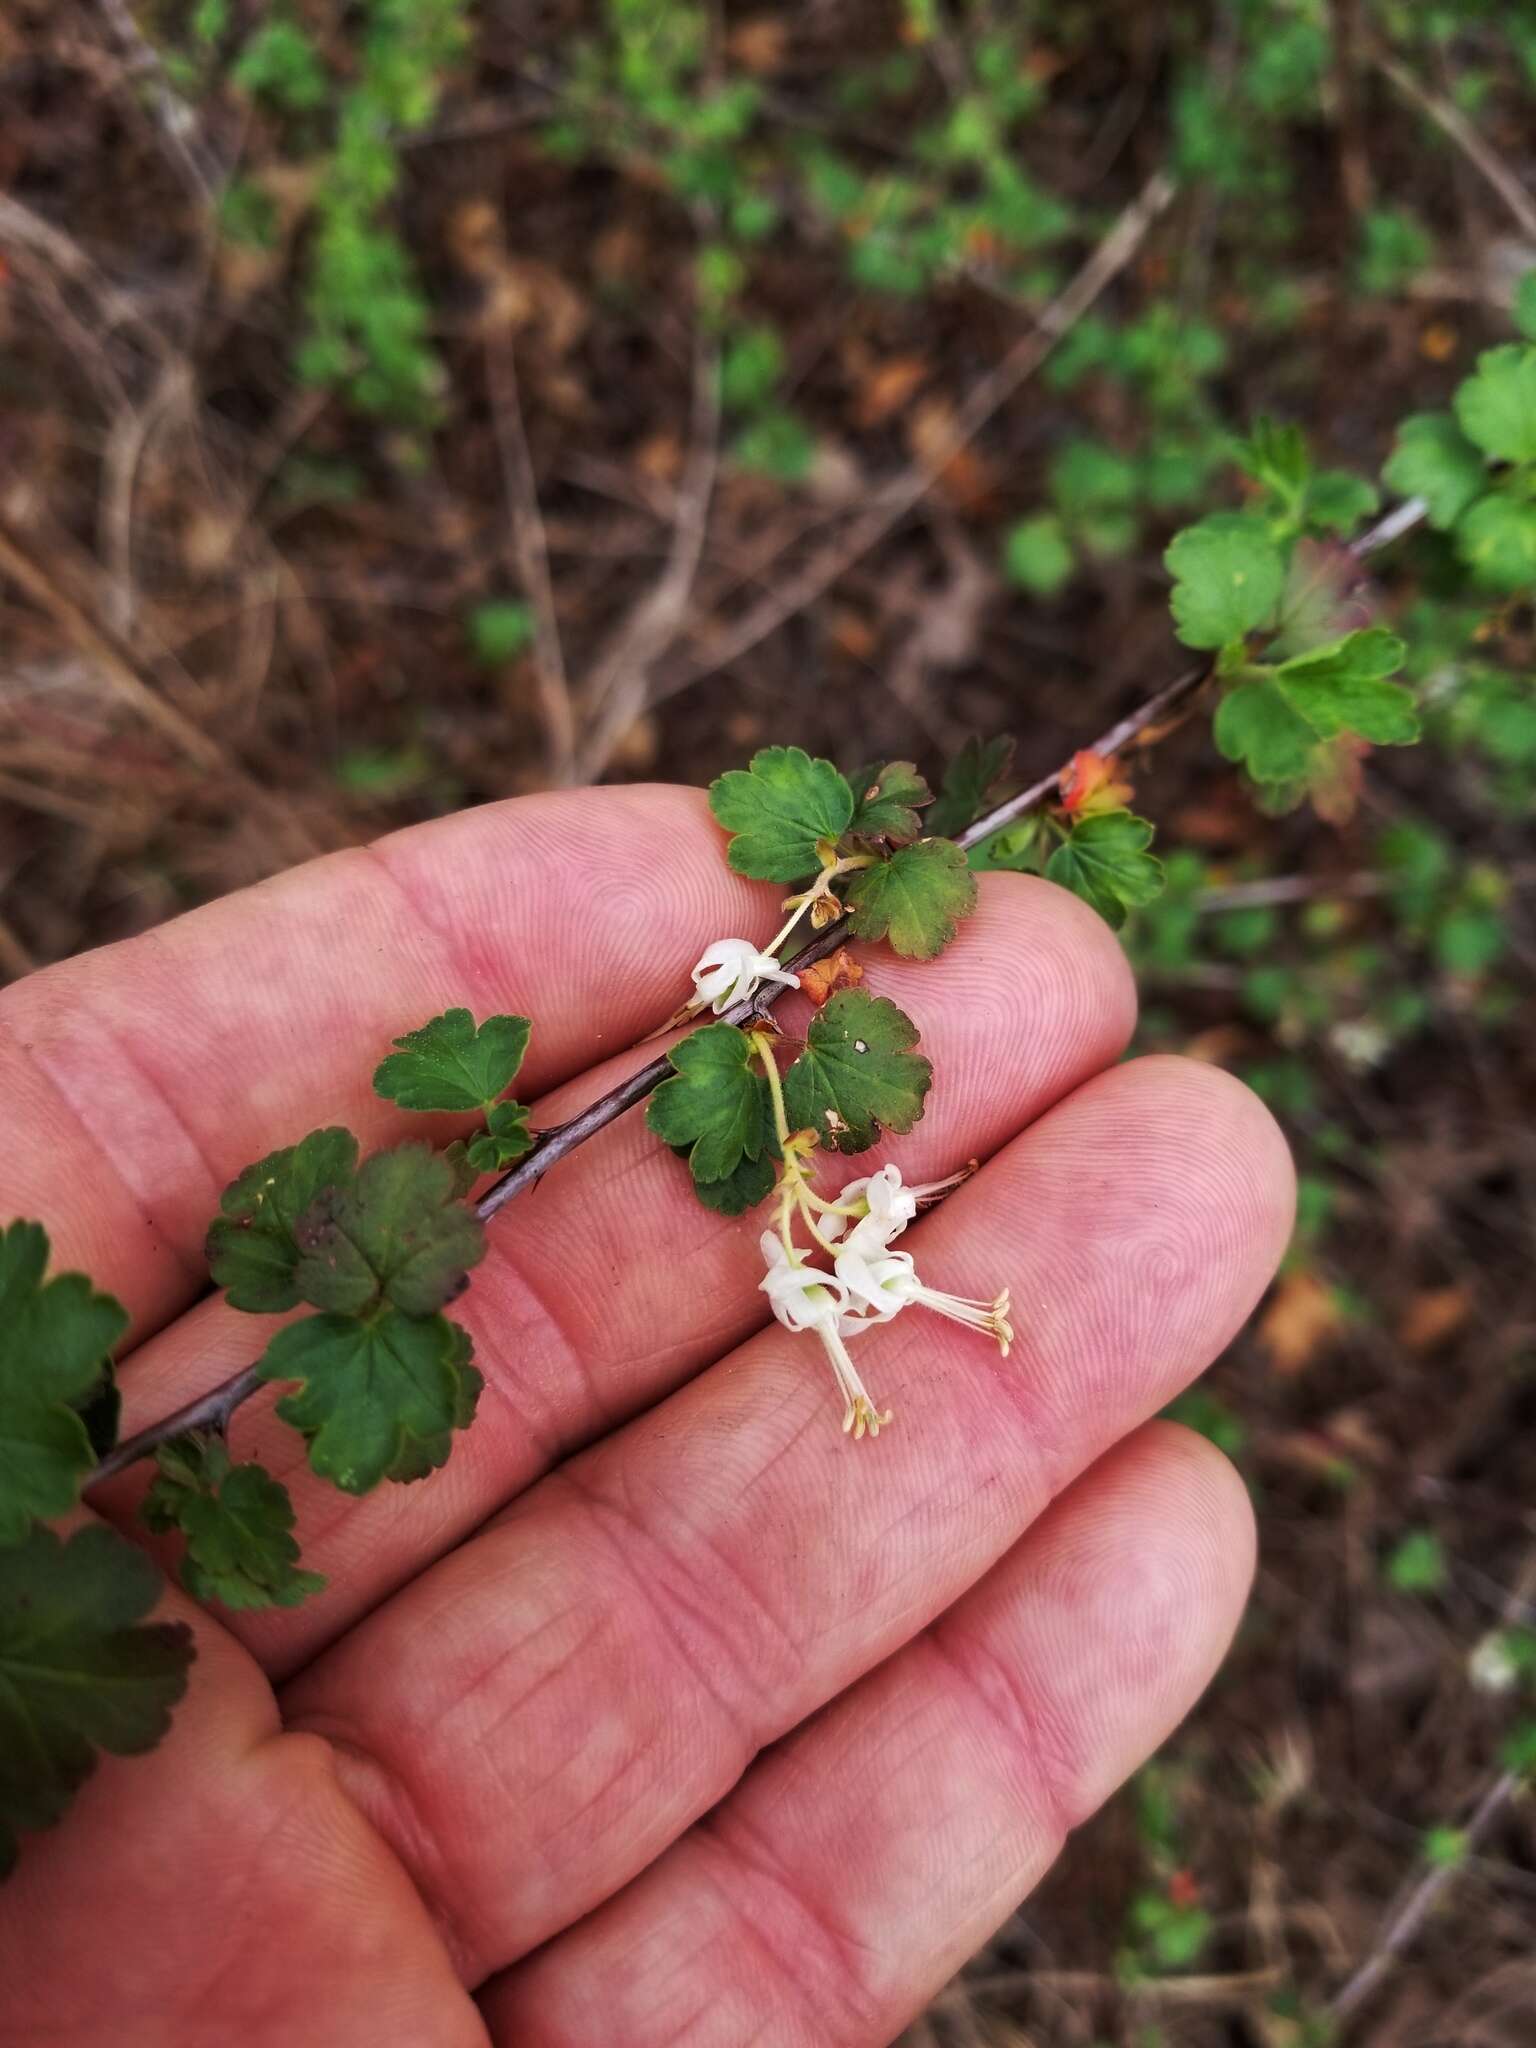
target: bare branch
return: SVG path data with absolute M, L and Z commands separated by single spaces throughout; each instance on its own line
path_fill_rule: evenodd
M 143 82 L 146 99 L 167 158 L 201 202 L 211 203 L 222 174 L 206 145 L 196 112 L 174 89 L 159 54 L 140 29 L 126 0 L 97 0 L 121 55 L 127 77 Z
M 522 413 L 513 334 L 494 304 L 487 312 L 484 334 L 488 384 L 511 522 L 512 555 L 517 575 L 533 609 L 535 622 L 534 659 L 549 778 L 556 786 L 567 786 L 574 777 L 576 728 L 557 617 L 536 479 Z
M 690 454 L 678 488 L 669 556 L 660 579 L 623 622 L 608 651 L 596 663 L 583 692 L 592 729 L 580 753 L 577 780 L 594 782 L 602 773 L 624 733 L 647 706 L 652 667 L 671 647 L 683 625 L 702 555 L 717 469 L 721 401 L 718 349 L 701 321 L 696 333 Z
M 1370 51 L 1371 59 L 1403 97 L 1421 110 L 1448 138 L 1500 198 L 1524 235 L 1536 245 L 1536 202 L 1505 164 L 1497 157 L 1457 107 L 1423 85 L 1397 58 L 1378 46 Z
M 868 509 L 777 590 L 749 608 L 704 656 L 670 679 L 663 694 L 668 698 L 739 658 L 828 591 L 850 567 L 873 548 L 918 504 L 953 460 L 1037 369 L 1134 257 L 1150 229 L 1172 201 L 1176 188 L 1169 174 L 1159 170 L 1125 211 L 1064 290 L 1044 309 L 1031 329 L 971 390 L 947 430 L 926 453 L 878 491 Z

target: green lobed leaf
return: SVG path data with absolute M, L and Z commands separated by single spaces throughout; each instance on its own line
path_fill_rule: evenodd
M 928 784 L 911 762 L 895 762 L 867 768 L 849 780 L 856 794 L 856 807 L 846 835 L 851 839 L 867 841 L 882 840 L 899 845 L 918 839 L 924 828 L 918 809 L 933 801 Z
M 360 1495 L 387 1479 L 403 1483 L 420 1479 L 447 1461 L 453 1433 L 472 1422 L 483 1380 L 470 1363 L 472 1348 L 467 1331 L 440 1315 L 413 1317 L 387 1307 L 364 1319 L 326 1312 L 295 1323 L 277 1333 L 260 1363 L 261 1378 L 270 1382 L 297 1381 L 301 1390 L 277 1401 L 276 1413 L 306 1436 L 312 1470 L 345 1491 Z
M 1509 343 L 1482 353 L 1474 374 L 1460 385 L 1452 402 L 1464 433 L 1491 458 L 1518 463 L 1536 460 L 1536 347 L 1523 343 Z
M 1407 497 L 1417 496 L 1425 499 L 1430 526 L 1447 531 L 1487 485 L 1488 475 L 1484 458 L 1449 412 L 1410 415 L 1399 426 L 1393 450 L 1382 472 L 1387 485 Z
M 195 1654 L 190 1629 L 184 1624 L 137 1625 L 156 1603 L 162 1581 L 149 1556 L 105 1526 L 92 1524 L 65 1539 L 43 1526 L 33 1527 L 21 1544 L 0 1549 L 0 1878 L 15 1864 L 19 1832 L 53 1826 L 94 1769 L 100 1752 L 123 1756 L 143 1754 L 163 1738 Z
M 765 1153 L 755 1161 L 743 1160 L 733 1173 L 717 1181 L 694 1183 L 695 1193 L 705 1206 L 725 1216 L 737 1216 L 766 1199 L 774 1187 L 776 1175 L 772 1157 Z M 675 1148 L 685 1160 L 689 1147 Z
M 515 1100 L 493 1104 L 488 1113 L 484 1132 L 474 1135 L 466 1144 L 465 1155 L 470 1165 L 476 1172 L 499 1171 L 515 1163 L 532 1148 L 533 1137 L 528 1124 L 529 1111 Z
M 751 878 L 788 883 L 802 879 L 819 868 L 818 842 L 838 840 L 847 829 L 854 813 L 854 795 L 846 780 L 831 761 L 812 758 L 799 747 L 768 747 L 756 752 L 747 770 L 728 771 L 710 786 L 710 805 L 716 820 L 733 835 L 726 855 L 732 869 Z
M 348 1183 L 357 1168 L 358 1143 L 349 1130 L 333 1127 L 311 1132 L 296 1145 L 281 1149 L 245 1169 L 222 1195 L 219 1215 L 210 1226 L 205 1252 L 214 1282 L 225 1289 L 230 1306 L 253 1313 L 278 1313 L 294 1307 L 304 1298 L 295 1277 L 301 1253 L 294 1233 L 296 1223 L 326 1190 Z
M 159 1473 L 140 1504 L 140 1515 L 148 1527 L 159 1532 L 179 1531 L 187 1541 L 180 1580 L 199 1601 L 217 1601 L 233 1611 L 294 1607 L 326 1586 L 323 1576 L 296 1568 L 301 1550 L 292 1534 L 295 1518 L 288 1490 L 257 1462 L 233 1465 L 226 1444 L 217 1437 L 186 1435 L 161 1445 L 155 1454 Z
M 1516 290 L 1513 306 L 1515 324 L 1527 341 L 1536 342 L 1536 270 L 1529 270 L 1521 279 Z
M 970 849 L 967 862 L 975 873 L 995 871 L 1035 874 L 1040 873 L 1040 846 L 1044 825 L 1039 816 L 1027 816 L 1001 828 Z
M 1176 535 L 1165 554 L 1165 565 L 1176 580 L 1170 601 L 1179 638 L 1188 646 L 1216 650 L 1270 624 L 1284 586 L 1286 561 L 1260 521 L 1242 513 L 1215 514 Z
M 916 1026 L 893 1002 L 854 989 L 836 993 L 809 1025 L 805 1048 L 783 1079 L 786 1108 L 791 1128 L 816 1130 L 824 1148 L 852 1154 L 876 1144 L 883 1127 L 904 1134 L 921 1118 L 933 1071 L 928 1060 L 913 1051 L 919 1036 Z
M 1219 751 L 1230 761 L 1241 763 L 1257 783 L 1283 783 L 1304 779 L 1318 735 L 1267 675 L 1242 682 L 1223 696 L 1213 720 L 1213 734 Z
M 1288 508 L 1298 505 L 1312 470 L 1303 429 L 1293 423 L 1282 424 L 1263 414 L 1255 422 L 1248 438 L 1237 442 L 1233 450 L 1234 460 L 1244 473 L 1274 493 Z
M 110 1389 L 110 1352 L 129 1326 L 127 1314 L 115 1298 L 95 1291 L 85 1275 L 66 1272 L 45 1281 L 50 1240 L 40 1224 L 18 1220 L 0 1234 L 0 1544 L 21 1542 L 31 1522 L 65 1513 L 76 1502 L 82 1481 L 97 1460 L 88 1419 L 104 1388 Z
M 487 1018 L 477 1029 L 470 1010 L 454 1008 L 432 1019 L 424 1026 L 392 1041 L 397 1050 L 382 1061 L 373 1078 L 374 1092 L 411 1111 L 470 1111 L 489 1106 L 510 1086 L 523 1061 L 531 1029 L 530 1019 L 502 1014 Z
M 453 1164 L 424 1143 L 411 1142 L 371 1155 L 348 1182 L 327 1188 L 296 1221 L 295 1238 L 301 1252 L 293 1276 L 300 1298 L 322 1310 L 358 1316 L 383 1301 L 409 1316 L 428 1316 L 461 1293 L 469 1270 L 485 1256 L 484 1225 L 463 1205 Z
M 1333 738 L 1347 731 L 1376 744 L 1402 744 L 1417 739 L 1419 727 L 1412 692 L 1388 679 L 1402 664 L 1407 651 L 1402 641 L 1382 627 L 1357 630 L 1334 642 L 1289 659 L 1274 672 L 1275 683 L 1293 709 L 1303 717 L 1320 738 Z
M 742 1164 L 778 1156 L 770 1090 L 747 1034 L 731 1024 L 717 1023 L 693 1031 L 670 1051 L 669 1058 L 676 1072 L 653 1092 L 647 1110 L 647 1127 L 670 1146 L 687 1149 L 690 1169 L 697 1184 L 721 1183 L 735 1176 Z
M 1004 542 L 1003 565 L 1008 581 L 1036 596 L 1047 599 L 1057 594 L 1073 577 L 1077 560 L 1060 517 L 1054 512 L 1041 512 L 1019 521 L 1010 528 Z
M 1093 814 L 1077 821 L 1067 839 L 1053 851 L 1045 870 L 1048 879 L 1072 890 L 1118 930 L 1130 909 L 1151 902 L 1163 888 L 1163 864 L 1147 850 L 1154 835 L 1150 822 L 1122 809 Z
M 887 939 L 894 950 L 905 957 L 928 959 L 940 952 L 956 935 L 957 921 L 971 913 L 976 901 L 976 883 L 963 851 L 950 840 L 929 838 L 898 850 L 888 859 L 855 873 L 847 892 L 853 934 L 863 939 Z
M 927 827 L 935 837 L 952 838 L 970 827 L 998 801 L 1000 788 L 1009 775 L 1014 751 L 1014 740 L 1005 735 L 984 742 L 974 735 L 968 738 L 944 775 L 940 793 L 927 814 Z
M 1377 511 L 1380 500 L 1377 488 L 1365 479 L 1343 470 L 1325 470 L 1316 474 L 1307 485 L 1302 504 L 1302 515 L 1306 525 L 1315 531 L 1348 533 Z
M 1457 551 L 1479 583 L 1492 590 L 1513 594 L 1536 586 L 1536 504 L 1494 489 L 1471 505 L 1458 520 L 1455 536 Z

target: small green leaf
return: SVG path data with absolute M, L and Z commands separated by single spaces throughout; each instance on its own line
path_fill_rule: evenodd
M 1457 522 L 1455 537 L 1458 554 L 1484 586 L 1505 593 L 1518 593 L 1536 584 L 1536 504 L 1493 489 L 1470 506 Z
M 1038 597 L 1051 598 L 1069 583 L 1076 567 L 1076 558 L 1059 515 L 1044 511 L 1016 523 L 1009 530 L 1004 544 L 1003 565 L 1008 581 Z
M 764 1200 L 772 1190 L 776 1177 L 773 1159 L 766 1153 L 755 1161 L 743 1160 L 732 1174 L 718 1181 L 694 1183 L 695 1194 L 705 1206 L 723 1215 L 732 1216 L 741 1214 Z M 687 1159 L 689 1147 L 678 1147 L 679 1156 Z
M 326 1580 L 316 1573 L 296 1569 L 300 1546 L 291 1534 L 295 1518 L 288 1490 L 258 1463 L 233 1464 L 222 1439 L 187 1435 L 160 1446 L 155 1455 L 159 1473 L 139 1506 L 146 1526 L 161 1533 L 178 1529 L 187 1540 L 181 1575 L 183 1586 L 200 1601 L 216 1600 L 232 1611 L 293 1607 L 325 1588 Z
M 485 1131 L 472 1137 L 466 1145 L 466 1159 L 476 1172 L 501 1171 L 527 1154 L 533 1143 L 526 1107 L 514 1101 L 495 1103 L 489 1110 Z
M 1163 557 L 1175 581 L 1171 604 L 1179 638 L 1188 646 L 1216 650 L 1270 624 L 1285 583 L 1285 560 L 1260 521 L 1240 512 L 1213 515 L 1176 535 Z
M 533 609 L 525 600 L 496 599 L 477 605 L 469 614 L 467 626 L 469 640 L 476 658 L 488 667 L 502 667 L 527 651 L 534 643 L 536 633 Z
M 293 1276 L 300 1298 L 321 1309 L 348 1315 L 362 1314 L 384 1300 L 407 1316 L 429 1316 L 462 1291 L 468 1270 L 485 1256 L 484 1228 L 461 1201 L 452 1165 L 425 1143 L 409 1143 L 372 1155 L 347 1183 L 325 1189 L 297 1221 L 294 1232 L 301 1253 Z
M 1418 738 L 1418 720 L 1411 691 L 1387 679 L 1401 666 L 1407 652 L 1402 641 L 1380 626 L 1355 631 L 1330 644 L 1291 658 L 1274 672 L 1275 685 L 1320 738 L 1333 738 L 1347 731 L 1375 744 L 1405 744 Z
M 1379 494 L 1374 486 L 1363 478 L 1342 470 L 1323 470 L 1313 477 L 1306 488 L 1302 504 L 1302 517 L 1307 526 L 1315 531 L 1348 533 L 1375 512 L 1379 504 Z
M 1001 828 L 970 849 L 967 860 L 973 872 L 1006 872 L 1039 874 L 1041 870 L 1041 842 L 1045 828 L 1039 816 L 1027 816 Z
M 1163 864 L 1147 851 L 1153 837 L 1152 824 L 1123 809 L 1086 816 L 1077 821 L 1069 837 L 1052 854 L 1045 870 L 1047 878 L 1074 891 L 1116 929 L 1122 925 L 1128 910 L 1152 901 L 1163 888 Z
M 1382 472 L 1387 485 L 1407 497 L 1417 496 L 1426 500 L 1429 524 L 1444 531 L 1452 527 L 1469 504 L 1487 487 L 1488 475 L 1485 460 L 1449 412 L 1410 415 L 1398 428 L 1395 446 Z
M 82 1482 L 97 1460 L 86 1416 L 104 1385 L 109 1385 L 110 1352 L 128 1328 L 128 1315 L 113 1297 L 95 1292 L 86 1276 L 69 1272 L 44 1281 L 49 1255 L 48 1235 L 38 1223 L 18 1221 L 0 1234 L 0 1543 L 20 1543 L 30 1522 L 62 1514 L 75 1504 Z
M 469 1426 L 483 1381 L 469 1362 L 472 1352 L 468 1333 L 442 1316 L 411 1317 L 387 1308 L 365 1320 L 338 1314 L 320 1314 L 287 1326 L 274 1337 L 259 1367 L 268 1382 L 297 1381 L 301 1390 L 278 1401 L 275 1413 L 306 1436 L 312 1470 L 345 1491 L 360 1495 L 385 1480 L 417 1481 L 447 1461 L 453 1433 Z
M 1309 479 L 1311 466 L 1305 437 L 1300 427 L 1293 423 L 1281 424 L 1262 414 L 1255 422 L 1249 437 L 1237 443 L 1232 453 L 1242 472 L 1274 493 L 1287 508 L 1298 506 Z
M 1536 348 L 1523 343 L 1509 343 L 1482 353 L 1475 373 L 1458 388 L 1453 402 L 1458 420 L 1467 436 L 1491 458 L 1518 463 L 1536 460 Z
M 1257 783 L 1281 783 L 1304 779 L 1317 736 L 1310 724 L 1294 709 L 1269 677 L 1258 677 L 1239 684 L 1222 698 L 1215 715 L 1212 731 L 1219 750 L 1228 759 L 1242 764 Z
M 864 842 L 882 840 L 898 846 L 917 840 L 924 828 L 918 809 L 933 801 L 927 782 L 910 762 L 897 762 L 866 768 L 849 780 L 858 800 L 846 837 Z
M 688 1148 L 689 1166 L 697 1183 L 718 1183 L 732 1178 L 743 1164 L 778 1155 L 770 1091 L 747 1034 L 730 1024 L 717 1023 L 695 1030 L 677 1044 L 668 1055 L 676 1073 L 656 1089 L 647 1108 L 647 1127 L 669 1145 Z
M 1536 342 L 1536 269 L 1525 273 L 1516 289 L 1513 306 L 1513 313 L 1516 326 L 1527 341 Z
M 311 1132 L 297 1145 L 281 1149 L 245 1169 L 223 1194 L 219 1214 L 208 1232 L 206 1255 L 215 1284 L 226 1289 L 230 1307 L 254 1313 L 276 1313 L 295 1307 L 303 1297 L 294 1277 L 301 1253 L 293 1232 L 297 1222 L 324 1191 L 347 1183 L 357 1169 L 358 1140 L 346 1129 L 334 1127 Z
M 974 735 L 968 738 L 944 775 L 942 787 L 927 815 L 927 827 L 935 837 L 952 838 L 969 828 L 993 806 L 1013 764 L 1014 740 L 1005 735 L 984 742 Z
M 872 997 L 859 990 L 844 990 L 834 995 L 809 1025 L 805 1048 L 783 1080 L 786 1108 L 791 1128 L 816 1130 L 824 1148 L 852 1154 L 876 1144 L 883 1127 L 898 1133 L 908 1132 L 921 1116 L 933 1073 L 929 1061 L 912 1050 L 919 1036 L 916 1026 L 889 999 Z
M 864 939 L 886 938 L 897 953 L 910 958 L 931 959 L 956 936 L 957 920 L 970 914 L 976 902 L 976 884 L 963 851 L 950 840 L 925 839 L 895 852 L 890 858 L 854 874 L 847 895 L 853 934 Z
M 1386 1579 L 1395 1591 L 1411 1594 L 1427 1594 L 1441 1589 L 1447 1581 L 1448 1572 L 1444 1549 L 1437 1535 L 1432 1530 L 1420 1529 L 1407 1533 L 1389 1554 L 1384 1567 Z
M 838 840 L 848 828 L 854 812 L 854 795 L 846 780 L 829 760 L 811 758 L 799 747 L 768 747 L 755 754 L 747 770 L 728 771 L 710 786 L 710 805 L 716 819 L 732 836 L 727 857 L 733 870 L 752 878 L 787 883 L 803 879 L 819 867 L 818 843 Z
M 470 1010 L 454 1008 L 429 1021 L 426 1025 L 391 1042 L 399 1049 L 384 1059 L 373 1076 L 374 1092 L 410 1111 L 472 1111 L 492 1103 L 512 1084 L 525 1054 L 532 1025 L 526 1017 L 506 1015 L 491 1016 L 477 1028 Z
M 44 1526 L 33 1527 L 20 1545 L 0 1549 L 0 1878 L 15 1864 L 19 1832 L 54 1825 L 95 1768 L 99 1752 L 131 1757 L 152 1749 L 164 1736 L 194 1655 L 191 1631 L 185 1624 L 137 1625 L 159 1598 L 161 1576 L 145 1553 L 103 1525 L 81 1528 L 66 1540 Z

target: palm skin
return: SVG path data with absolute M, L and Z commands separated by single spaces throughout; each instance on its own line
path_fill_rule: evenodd
M 766 1322 L 756 1219 L 712 1216 L 633 1114 L 573 1156 L 499 1220 L 462 1311 L 488 1382 L 477 1423 L 433 1480 L 350 1500 L 318 1483 L 264 1401 L 240 1414 L 234 1441 L 290 1484 L 308 1564 L 331 1586 L 299 1611 L 214 1617 L 173 1591 L 163 1608 L 193 1621 L 200 1653 L 170 1740 L 148 1759 L 104 1763 L 59 1831 L 31 1839 L 0 1907 L 3 2048 L 268 2048 L 501 2048 L 881 2048 L 1017 1903 L 1081 1821 L 1187 1712 L 1229 1641 L 1251 1575 L 1252 1527 L 1243 1486 L 1205 1441 L 1149 1419 L 1219 1352 L 1251 1309 L 1287 1241 L 1294 1190 L 1285 1144 L 1257 1100 L 1215 1069 L 1161 1058 L 1119 1065 L 1135 1002 L 1119 947 L 1092 912 L 1050 885 L 1002 874 L 938 966 L 869 954 L 869 984 L 915 1017 L 936 1071 L 927 1117 L 880 1151 L 915 1181 L 985 1166 L 904 1240 L 941 1286 L 980 1297 L 1011 1286 L 1018 1339 L 1006 1363 L 981 1336 L 912 1312 L 862 1341 L 859 1362 L 897 1418 L 877 1443 L 850 1444 L 819 1346 Z M 248 1363 L 263 1327 L 205 1294 L 198 1252 L 222 1185 L 247 1161 L 325 1121 L 383 1143 L 409 1126 L 367 1083 L 387 1039 L 453 1002 L 534 1017 L 521 1088 L 546 1126 L 614 1084 L 710 940 L 773 929 L 777 892 L 730 876 L 701 797 L 662 788 L 555 795 L 493 806 L 321 861 L 146 936 L 27 979 L 0 998 L 0 1076 L 13 1136 L 0 1163 L 0 1214 L 42 1217 L 61 1265 L 81 1265 L 133 1310 L 124 1427 L 135 1429 Z M 92 1502 L 128 1532 L 144 1477 L 131 1473 Z

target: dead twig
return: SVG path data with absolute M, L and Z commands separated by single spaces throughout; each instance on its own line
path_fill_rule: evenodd
M 202 203 L 211 204 L 223 173 L 206 145 L 196 113 L 172 85 L 157 49 L 145 38 L 125 0 L 98 0 L 98 6 L 119 49 L 127 79 L 142 83 L 145 99 L 167 158 Z
M 1455 1863 L 1430 1864 L 1409 1887 L 1384 1925 L 1370 1951 L 1329 2004 L 1328 2011 L 1333 2019 L 1346 2019 L 1367 2000 L 1415 1938 L 1459 1870 Z M 1465 1854 L 1474 1852 L 1513 1799 L 1523 1780 L 1519 1772 L 1504 1769 L 1487 1788 L 1463 1831 Z
M 1374 45 L 1369 51 L 1370 59 L 1403 97 L 1425 114 L 1453 144 L 1499 197 L 1525 236 L 1536 245 L 1536 201 L 1454 105 L 1422 84 L 1400 61 L 1383 48 Z
M 732 663 L 825 594 L 853 564 L 878 544 L 924 497 L 951 462 L 1032 375 L 1134 257 L 1150 229 L 1172 201 L 1176 188 L 1168 173 L 1159 170 L 1124 212 L 1065 289 L 1044 309 L 1030 331 L 972 389 L 950 423 L 926 453 L 878 491 L 868 509 L 810 559 L 800 571 L 747 610 L 702 657 L 671 678 L 657 702 L 674 695 Z
M 512 330 L 494 304 L 487 312 L 484 333 L 487 379 L 511 525 L 511 556 L 515 573 L 532 606 L 534 617 L 534 660 L 541 721 L 545 736 L 548 779 L 556 786 L 568 786 L 575 778 L 576 724 L 561 642 L 534 468 L 524 425 Z
M 690 452 L 676 495 L 671 546 L 662 576 L 622 623 L 608 649 L 597 661 L 582 692 L 591 729 L 578 758 L 577 780 L 594 782 L 606 767 L 618 742 L 646 707 L 652 669 L 674 643 L 686 617 L 704 547 L 717 469 L 721 405 L 718 348 L 700 321 L 695 346 Z

